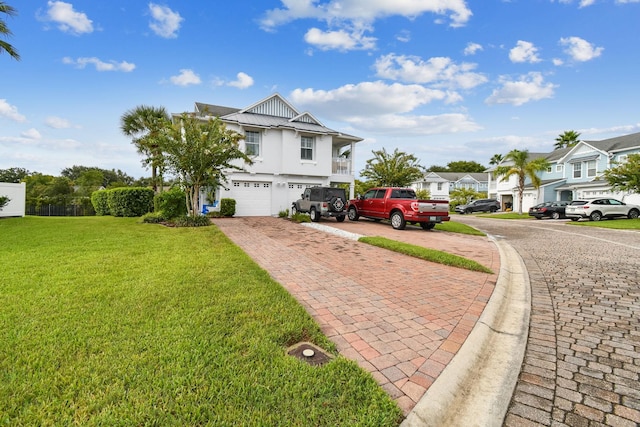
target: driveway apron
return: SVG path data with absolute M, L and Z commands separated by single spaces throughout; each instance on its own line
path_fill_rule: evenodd
M 344 236 L 280 218 L 265 217 L 213 218 L 215 225 L 298 300 L 319 324 L 322 330 L 336 345 L 341 355 L 353 360 L 370 373 L 398 404 L 406 415 L 410 412 L 458 351 L 475 325 L 494 289 L 500 269 L 500 258 L 496 245 L 486 237 L 462 235 L 435 230 L 425 231 L 418 227 L 409 226 L 403 231 L 394 230 L 390 225 L 366 220 L 338 223 L 334 220 L 320 221 L 321 225 L 361 235 L 378 236 L 451 253 L 472 259 L 491 269 L 495 274 L 475 272 L 425 261 L 355 241 Z

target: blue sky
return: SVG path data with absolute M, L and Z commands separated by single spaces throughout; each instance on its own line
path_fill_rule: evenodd
M 78 165 L 121 170 L 136 178 L 150 175 L 129 139 L 120 133 L 120 116 L 138 105 L 164 106 L 170 113 L 193 111 L 195 101 L 243 109 L 277 91 L 301 111 L 308 111 L 330 128 L 364 138 L 354 153 L 358 172 L 376 149 L 399 150 L 415 155 L 425 167 L 464 159 L 487 165 L 491 157 L 517 148 L 537 152 L 552 151 L 555 137 L 567 130 L 580 131 L 582 140 L 598 140 L 640 131 L 639 103 L 640 95 L 640 0 L 287 0 L 185 1 L 83 0 L 71 1 L 7 0 L 19 15 L 3 18 L 14 35 L 6 40 L 20 52 L 20 62 L 0 53 L 0 169 L 16 167 L 58 176 L 63 168 Z

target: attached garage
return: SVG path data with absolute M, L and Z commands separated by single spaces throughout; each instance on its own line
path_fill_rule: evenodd
M 243 181 L 234 181 L 228 194 L 222 196 L 225 197 L 236 199 L 236 211 L 235 216 L 271 216 L 272 192 L 272 182 Z
M 289 191 L 288 198 L 289 204 L 289 208 L 296 200 L 300 199 L 301 195 L 306 188 L 316 186 L 321 186 L 321 183 L 314 184 L 302 183 L 288 183 Z

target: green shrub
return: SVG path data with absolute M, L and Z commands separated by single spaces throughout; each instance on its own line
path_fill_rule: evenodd
M 152 189 L 139 187 L 117 188 L 107 190 L 110 215 L 122 217 L 136 217 L 141 216 L 153 210 L 153 203 L 154 193 Z
M 108 200 L 108 190 L 99 190 L 93 192 L 91 196 L 91 202 L 96 213 L 96 215 L 102 216 L 106 215 L 110 215 Z
M 173 223 L 178 227 L 194 227 L 207 226 L 211 225 L 211 221 L 210 221 L 209 217 L 202 215 L 190 216 L 184 215 L 177 218 L 173 219 Z
M 289 209 L 285 209 L 285 210 L 280 211 L 278 215 L 281 218 L 288 218 L 289 214 Z
M 159 223 L 167 221 L 168 218 L 166 217 L 162 211 L 157 211 L 155 212 L 150 212 L 146 214 L 144 214 L 141 218 L 143 223 Z
M 184 191 L 177 187 L 174 187 L 169 190 L 154 196 L 154 211 L 158 212 L 162 211 L 165 217 L 168 219 L 176 218 L 187 214 L 186 201 L 186 195 Z
M 299 223 L 306 222 L 311 222 L 310 216 L 304 213 L 297 212 L 291 216 L 292 221 Z
M 222 216 L 227 217 L 231 217 L 235 215 L 236 209 L 236 203 L 235 199 L 227 198 L 222 198 L 220 202 L 220 212 Z

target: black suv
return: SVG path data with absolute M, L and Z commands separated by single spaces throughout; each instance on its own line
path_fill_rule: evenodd
M 341 188 L 329 187 L 312 187 L 305 189 L 301 196 L 302 198 L 293 203 L 291 209 L 292 215 L 298 212 L 305 213 L 309 213 L 310 217 L 313 222 L 319 221 L 320 217 L 335 217 L 338 222 L 344 221 L 346 214 L 347 200 L 345 190 Z
M 459 205 L 455 207 L 455 211 L 461 214 L 469 214 L 475 212 L 497 212 L 500 208 L 500 204 L 497 200 L 493 199 L 479 199 L 471 202 L 465 205 Z

